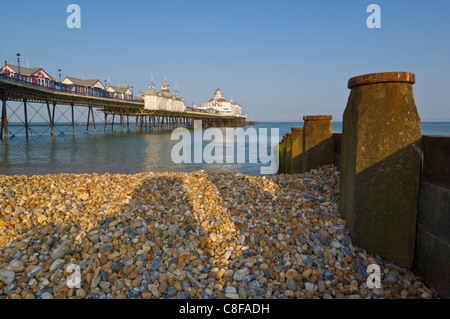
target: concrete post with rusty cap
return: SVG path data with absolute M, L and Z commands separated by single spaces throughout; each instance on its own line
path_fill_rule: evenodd
M 285 159 L 284 161 L 285 155 L 285 139 L 284 135 L 282 139 L 279 143 L 279 161 L 278 166 L 279 168 L 278 173 L 280 174 L 284 174 L 284 169 Z
M 303 142 L 303 128 L 291 128 L 292 134 L 291 138 L 292 142 L 292 146 L 291 153 L 292 151 L 291 160 L 291 166 L 290 164 L 291 173 L 294 174 L 302 173 L 302 164 Z
M 346 221 L 354 243 L 372 254 L 377 254 L 387 260 L 394 261 L 405 267 L 412 267 L 414 254 L 421 157 L 421 134 L 420 118 L 415 104 L 412 86 L 415 82 L 415 74 L 407 72 L 390 72 L 363 75 L 349 79 L 348 86 L 351 90 L 347 106 L 344 113 L 341 158 L 341 175 L 339 209 Z
M 290 174 L 291 172 L 291 165 L 292 147 L 291 149 L 292 142 L 291 133 L 287 133 L 286 135 L 285 142 L 285 174 Z
M 317 115 L 315 116 L 304 116 L 303 141 L 303 153 L 302 168 L 303 172 L 318 168 L 325 165 L 334 164 L 334 141 L 331 123 L 332 115 Z

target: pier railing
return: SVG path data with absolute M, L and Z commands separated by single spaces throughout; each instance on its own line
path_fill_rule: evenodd
M 80 95 L 106 98 L 116 100 L 130 101 L 137 102 L 142 102 L 142 100 L 133 97 L 129 97 L 126 95 L 120 96 L 106 90 L 76 85 L 70 85 L 49 79 L 41 78 L 35 76 L 31 76 L 21 75 L 16 73 L 12 75 L 8 74 L 0 74 L 0 77 L 3 78 L 34 87 L 38 87 L 58 92 L 75 94 Z

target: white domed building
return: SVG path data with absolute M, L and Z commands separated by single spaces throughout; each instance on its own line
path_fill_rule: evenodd
M 159 92 L 156 91 L 155 87 L 153 80 L 149 86 L 149 90 L 142 94 L 144 101 L 144 108 L 148 110 L 164 110 L 178 112 L 184 112 L 185 110 L 184 99 L 180 97 L 176 89 L 173 94 L 173 96 L 170 92 L 170 88 L 169 84 L 165 81 L 161 86 L 161 91 Z
M 232 100 L 228 101 L 223 97 L 223 94 L 219 87 L 215 91 L 214 95 L 211 99 L 204 103 L 197 109 L 210 110 L 215 110 L 215 113 L 227 115 L 241 115 L 241 106 Z

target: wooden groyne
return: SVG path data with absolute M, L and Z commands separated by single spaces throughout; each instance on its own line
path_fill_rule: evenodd
M 339 210 L 345 221 L 355 244 L 384 259 L 394 261 L 397 265 L 417 271 L 429 284 L 446 297 L 450 297 L 450 242 L 449 231 L 450 209 L 450 137 L 422 136 L 419 116 L 414 100 L 412 87 L 415 82 L 415 75 L 406 71 L 363 75 L 350 79 L 348 85 L 351 91 L 347 106 L 344 112 L 342 133 L 333 133 L 331 129 L 331 115 L 304 116 L 304 128 L 292 128 L 292 133 L 285 134 L 279 145 L 279 173 L 290 174 L 303 173 L 332 163 L 341 170 L 339 202 Z

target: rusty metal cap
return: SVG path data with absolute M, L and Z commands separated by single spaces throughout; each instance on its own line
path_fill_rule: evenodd
M 348 84 L 348 88 L 350 89 L 356 86 L 379 83 L 390 82 L 401 82 L 415 84 L 415 74 L 410 72 L 384 72 L 382 73 L 375 73 L 357 76 L 349 79 Z
M 292 132 L 297 131 L 303 131 L 303 128 L 294 128 L 296 127 L 292 128 L 291 129 Z
M 330 115 L 316 115 L 312 116 L 304 116 L 303 119 L 304 121 L 308 121 L 323 120 L 331 120 L 332 118 L 332 116 Z

